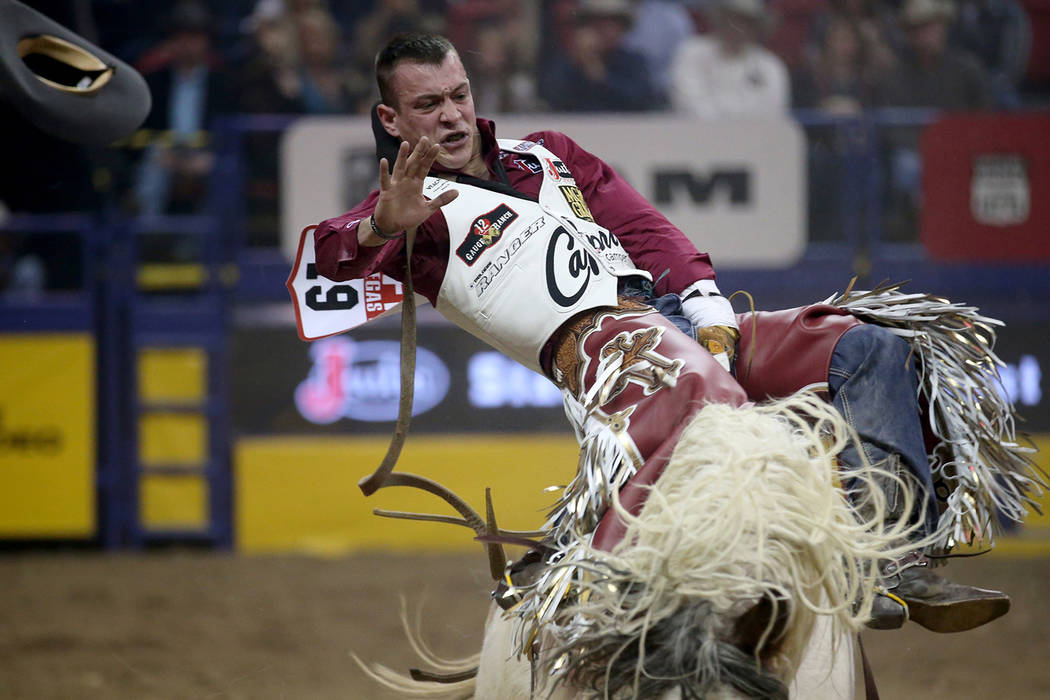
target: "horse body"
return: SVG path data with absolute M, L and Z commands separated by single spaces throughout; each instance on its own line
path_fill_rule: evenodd
M 506 598 L 518 600 L 506 613 L 492 608 L 480 657 L 465 664 L 436 664 L 459 681 L 453 684 L 417 683 L 376 665 L 365 671 L 403 696 L 441 698 L 810 698 L 853 698 L 853 637 L 870 616 L 879 562 L 921 547 L 950 548 L 960 533 L 991 537 L 997 508 L 1019 521 L 1032 494 L 1046 485 L 1025 447 L 1014 441 L 1012 407 L 998 396 L 991 323 L 974 309 L 926 295 L 905 295 L 889 286 L 869 292 L 849 292 L 826 302 L 910 339 L 923 367 L 921 391 L 938 444 L 932 451 L 949 494 L 937 533 L 917 539 L 920 523 L 886 522 L 886 486 L 905 496 L 898 512 L 911 513 L 915 491 L 897 474 L 866 463 L 848 471 L 849 494 L 840 481 L 835 455 L 860 439 L 832 407 L 805 393 L 758 406 L 711 389 L 702 368 L 711 358 L 703 352 L 682 365 L 670 359 L 696 350 L 674 344 L 675 333 L 660 333 L 659 322 L 627 309 L 597 317 L 579 339 L 578 358 L 595 358 L 566 373 L 587 390 L 566 393 L 566 412 L 582 446 L 576 478 L 566 487 L 543 531 L 543 567 L 520 582 L 511 578 Z M 397 473 L 384 461 L 366 494 L 383 485 L 417 486 L 444 497 L 464 518 L 399 515 L 469 525 L 490 544 L 502 537 L 490 508 L 485 519 L 423 477 Z M 490 567 L 496 581 L 504 579 L 504 559 L 490 548 Z M 466 681 L 462 672 L 476 665 L 476 676 Z M 603 328 L 605 315 L 617 324 Z
M 835 473 L 834 456 L 852 435 L 834 408 L 811 396 L 760 406 L 706 405 L 683 431 L 672 457 L 637 516 L 627 512 L 613 494 L 612 506 L 626 522 L 626 537 L 610 553 L 591 548 L 585 535 L 547 563 L 538 578 L 518 586 L 519 603 L 505 612 L 494 604 L 488 617 L 476 676 L 470 683 L 425 689 L 407 680 L 391 686 L 392 672 L 380 672 L 388 686 L 417 697 L 521 699 L 650 698 L 672 699 L 757 697 L 823 699 L 853 698 L 853 637 L 869 614 L 874 589 L 875 561 L 894 552 L 906 526 L 883 527 L 881 490 L 873 489 L 865 521 L 850 504 Z M 874 483 L 876 478 L 897 478 L 871 466 L 850 474 L 854 481 Z

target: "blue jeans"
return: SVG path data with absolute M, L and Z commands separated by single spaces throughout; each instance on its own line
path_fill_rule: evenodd
M 918 494 L 914 512 L 909 517 L 924 520 L 927 533 L 935 530 L 938 516 L 918 405 L 918 376 L 908 343 L 882 327 L 866 324 L 849 329 L 834 348 L 829 374 L 829 388 L 833 404 L 859 434 L 863 451 L 869 462 L 875 464 L 894 454 L 899 455 L 903 463 L 925 490 L 925 494 Z M 840 459 L 847 467 L 860 465 L 858 450 L 853 446 L 841 452 Z
M 908 343 L 882 327 L 864 323 L 848 330 L 837 343 L 831 360 L 828 381 L 832 403 L 859 435 L 863 451 L 871 465 L 883 461 L 891 454 L 896 454 L 926 492 L 917 495 L 914 511 L 906 515 L 909 519 L 924 520 L 926 534 L 936 529 L 938 515 L 929 463 L 927 458 L 918 401 L 918 376 Z M 695 329 L 690 319 L 684 315 L 680 298 L 674 293 L 655 298 L 651 285 L 643 279 L 627 278 L 620 286 L 620 293 L 641 297 L 688 335 L 695 337 Z M 862 464 L 857 449 L 851 445 L 839 455 L 846 469 Z

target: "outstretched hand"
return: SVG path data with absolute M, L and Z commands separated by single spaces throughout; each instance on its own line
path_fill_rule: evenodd
M 386 158 L 382 158 L 379 164 L 380 192 L 375 212 L 375 221 L 381 231 L 388 233 L 403 231 L 419 226 L 441 207 L 454 200 L 459 195 L 457 190 L 448 190 L 430 201 L 422 195 L 424 180 L 440 151 L 440 145 L 432 142 L 428 137 L 423 137 L 412 150 L 407 142 L 401 143 L 392 171 Z

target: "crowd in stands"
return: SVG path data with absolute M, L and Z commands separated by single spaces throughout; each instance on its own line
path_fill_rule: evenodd
M 226 114 L 366 114 L 376 100 L 372 63 L 377 49 L 396 32 L 424 29 L 446 33 L 458 47 L 469 73 L 478 114 L 535 112 L 675 111 L 701 119 L 749 119 L 802 109 L 844 117 L 878 107 L 923 107 L 948 110 L 1042 107 L 1050 102 L 1050 10 L 1035 0 L 380 0 L 93 0 L 29 0 L 28 4 L 68 26 L 138 68 L 152 88 L 154 107 L 142 133 L 131 139 L 123 155 L 99 154 L 105 175 L 51 169 L 37 173 L 55 188 L 26 187 L 26 172 L 5 180 L 0 198 L 11 211 L 62 211 L 83 207 L 83 187 L 117 193 L 121 209 L 140 214 L 183 213 L 201 209 L 203 182 L 215 158 L 207 130 L 214 116 Z M 249 199 L 255 198 L 260 229 L 275 228 L 276 139 L 272 135 L 249 139 Z M 918 172 L 914 133 L 900 133 L 890 144 L 889 190 L 914 194 Z M 62 144 L 42 144 L 30 133 L 17 146 L 26 153 L 53 150 L 62 158 Z M 6 133 L 27 128 L 3 110 Z M 814 139 L 815 167 L 820 168 L 819 149 L 834 149 L 834 143 Z M 71 169 L 80 157 L 65 157 Z

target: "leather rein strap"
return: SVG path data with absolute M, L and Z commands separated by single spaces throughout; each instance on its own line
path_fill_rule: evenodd
M 405 274 L 403 284 L 400 361 L 401 390 L 398 415 L 393 434 L 386 455 L 377 469 L 370 475 L 361 479 L 358 484 L 364 494 L 369 497 L 384 485 L 395 466 L 407 437 L 411 419 L 414 394 L 414 379 L 416 359 L 417 330 L 415 297 L 411 266 L 411 261 L 416 229 L 406 231 L 404 248 L 405 260 Z
M 860 634 L 857 634 L 857 643 L 861 656 L 864 679 L 865 693 L 866 700 L 879 700 L 879 694 L 869 660 L 864 647 Z

